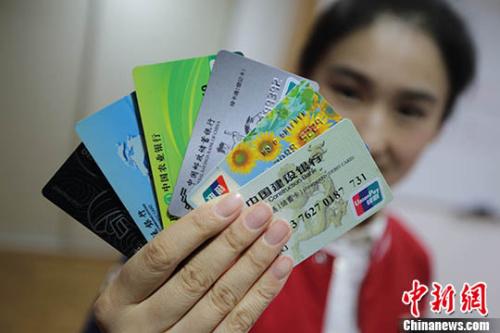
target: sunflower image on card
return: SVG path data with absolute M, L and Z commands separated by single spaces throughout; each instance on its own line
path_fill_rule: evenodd
M 212 172 L 192 190 L 188 196 L 189 204 L 196 207 L 220 195 L 238 189 L 275 164 L 288 156 L 315 138 L 322 134 L 342 119 L 319 93 L 317 93 L 308 81 L 303 80 L 278 103 L 227 155 Z

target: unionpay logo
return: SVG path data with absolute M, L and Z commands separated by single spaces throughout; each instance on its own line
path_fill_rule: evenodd
M 383 197 L 381 188 L 380 187 L 379 182 L 380 181 L 376 180 L 370 184 L 360 191 L 352 196 L 351 203 L 355 213 L 359 217 L 381 202 L 383 201 Z
M 225 193 L 229 192 L 229 191 L 223 176 L 221 175 L 216 178 L 216 179 L 203 193 L 203 197 L 206 202 Z

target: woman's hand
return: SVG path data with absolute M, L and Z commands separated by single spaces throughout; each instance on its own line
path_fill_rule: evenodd
M 285 256 L 278 256 L 282 247 L 290 237 L 291 230 L 287 222 L 280 220 L 272 222 L 272 209 L 262 202 L 244 210 L 241 197 L 229 193 L 216 204 L 208 204 L 196 209 L 159 234 L 128 261 L 117 276 L 103 291 L 95 303 L 95 313 L 98 323 L 105 332 L 237 332 L 247 332 L 285 283 L 293 265 L 292 259 Z

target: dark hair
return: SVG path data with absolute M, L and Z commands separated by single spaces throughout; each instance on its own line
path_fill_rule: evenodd
M 474 44 L 464 22 L 446 2 L 441 0 L 339 0 L 319 16 L 300 58 L 299 69 L 302 76 L 309 76 L 325 54 L 338 41 L 349 34 L 372 23 L 382 14 L 390 14 L 420 28 L 434 40 L 439 49 L 445 64 L 450 90 L 442 120 L 447 119 L 450 115 L 457 98 L 472 80 L 475 74 L 475 66 L 476 58 Z

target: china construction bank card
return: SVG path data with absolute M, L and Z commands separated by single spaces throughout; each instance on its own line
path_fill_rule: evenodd
M 168 215 L 168 208 L 183 160 L 208 82 L 215 57 L 214 55 L 150 65 L 136 67 L 133 71 L 133 75 L 147 150 L 159 210 L 163 226 L 167 227 L 173 222 Z
M 169 213 L 178 217 L 185 215 L 191 208 L 187 201 L 188 192 L 232 150 L 281 99 L 304 78 L 227 51 L 220 51 L 217 55 L 213 70 L 187 150 L 169 208 Z M 317 83 L 312 83 L 317 91 Z
M 272 109 L 240 143 L 236 145 L 220 163 L 197 185 L 191 191 L 188 196 L 188 202 L 192 207 L 196 207 L 218 196 L 241 187 L 263 172 L 336 124 L 342 118 L 312 86 L 304 79 Z
M 350 120 L 344 119 L 337 124 L 284 159 L 238 190 L 249 207 L 262 200 L 270 204 L 277 217 L 289 222 L 293 230 L 292 237 L 283 249 L 283 253 L 292 257 L 296 265 L 352 228 L 384 207 L 392 198 L 392 193 L 361 138 Z

